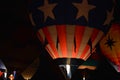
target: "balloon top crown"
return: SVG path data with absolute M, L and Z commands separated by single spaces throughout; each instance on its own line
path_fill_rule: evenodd
M 56 25 L 66 24 L 75 25 L 79 25 L 92 27 L 97 28 L 103 31 L 104 32 L 106 32 L 109 28 L 111 24 L 111 23 L 114 19 L 114 11 L 115 5 L 114 7 L 115 1 L 113 0 L 33 0 L 30 5 L 29 9 L 30 13 L 30 18 L 34 27 L 35 25 L 37 29 L 47 26 Z

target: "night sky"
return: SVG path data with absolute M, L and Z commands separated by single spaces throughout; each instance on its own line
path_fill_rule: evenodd
M 41 49 L 41 46 L 36 36 L 32 26 L 28 17 L 28 11 L 27 9 L 29 0 L 2 0 L 4 1 L 0 1 L 0 58 L 5 64 L 9 71 L 10 72 L 14 70 L 17 70 L 19 74 L 24 71 L 24 69 L 32 63 L 34 59 L 38 58 L 39 56 L 40 60 L 40 64 L 39 67 L 37 71 L 33 77 L 32 80 L 65 80 L 65 79 L 58 67 L 54 62 L 50 56 L 51 55 L 48 55 L 46 51 L 42 50 Z M 88 70 L 91 74 L 89 79 L 87 80 L 120 80 L 120 74 L 115 71 L 114 69 L 107 61 L 104 57 L 101 58 L 99 62 L 99 66 L 98 66 L 97 70 L 93 71 Z M 81 75 L 82 70 L 77 70 L 73 75 L 72 80 L 82 80 Z M 120 1 L 118 0 L 116 1 L 118 1 L 117 4 L 118 4 L 116 10 L 116 20 L 115 22 L 119 23 L 120 21 L 120 15 L 119 17 L 120 11 Z M 22 76 L 18 76 L 17 80 L 22 80 L 24 79 L 20 78 Z M 100 54 L 100 52 L 98 49 L 98 54 Z M 42 54 L 42 52 L 40 51 L 43 51 L 44 54 Z

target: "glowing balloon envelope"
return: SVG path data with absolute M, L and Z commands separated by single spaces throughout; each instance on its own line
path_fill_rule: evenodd
M 102 52 L 102 55 L 103 53 L 105 57 L 106 55 L 106 57 L 110 62 L 115 69 L 119 72 L 120 72 L 120 24 L 113 24 L 106 36 L 102 39 L 100 43 L 100 47 Z
M 1 59 L 0 61 L 0 70 L 4 72 L 7 70 L 7 69 L 3 62 L 2 61 Z
M 60 66 L 66 68 L 67 71 L 66 72 L 69 78 L 71 78 L 71 66 L 76 66 L 76 68 L 91 55 L 92 51 L 94 50 L 96 45 L 103 36 L 108 30 L 110 26 L 110 24 L 113 18 L 114 10 L 114 1 L 112 0 L 78 0 L 80 1 L 74 0 L 33 0 L 31 4 L 30 11 L 30 19 L 32 23 L 32 24 L 37 32 L 37 35 L 40 41 L 51 56 Z M 69 71 L 68 69 L 69 67 Z
M 21 74 L 25 80 L 30 80 L 33 76 L 37 70 L 39 65 L 39 58 L 38 58 L 34 60 L 33 63 L 30 64 Z

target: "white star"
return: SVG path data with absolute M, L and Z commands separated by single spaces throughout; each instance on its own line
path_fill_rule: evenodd
M 104 23 L 104 25 L 108 25 L 111 21 L 112 19 L 113 21 L 114 16 L 113 18 L 114 9 L 114 7 L 111 12 L 108 12 L 107 10 L 107 17 Z
M 88 22 L 88 14 L 91 9 L 95 8 L 95 6 L 91 5 L 89 5 L 87 0 L 83 0 L 82 3 L 73 3 L 73 4 L 78 10 L 77 16 L 76 17 L 77 19 L 81 17 L 82 16 L 84 16 Z
M 42 6 L 38 7 L 38 9 L 44 12 L 44 18 L 45 16 L 44 20 L 45 22 L 48 16 L 54 19 L 54 15 L 52 11 L 53 9 L 56 5 L 57 4 L 50 4 L 49 5 L 48 0 L 44 0 L 45 2 L 44 1 L 44 6 Z

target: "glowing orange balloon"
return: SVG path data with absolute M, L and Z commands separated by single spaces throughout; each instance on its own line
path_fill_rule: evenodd
M 105 37 L 101 40 L 100 45 L 101 50 L 104 55 L 115 65 L 119 68 L 120 68 L 120 24 L 113 24 L 111 28 Z

